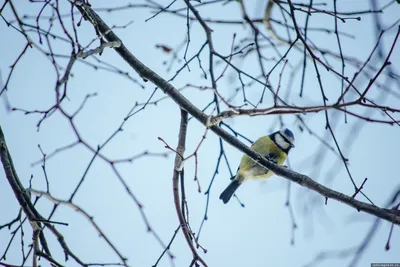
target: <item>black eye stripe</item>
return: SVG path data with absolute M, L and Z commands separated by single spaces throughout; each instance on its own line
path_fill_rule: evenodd
M 287 136 L 285 136 L 280 133 L 279 132 L 280 135 L 284 140 L 286 142 L 290 144 L 291 144 L 291 143 L 288 138 L 285 137 Z

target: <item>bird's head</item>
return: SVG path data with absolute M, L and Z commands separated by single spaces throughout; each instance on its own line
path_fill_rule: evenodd
M 287 128 L 277 132 L 274 134 L 274 138 L 278 146 L 282 148 L 284 150 L 289 151 L 291 147 L 292 148 L 294 147 L 294 143 L 295 139 L 293 133 Z

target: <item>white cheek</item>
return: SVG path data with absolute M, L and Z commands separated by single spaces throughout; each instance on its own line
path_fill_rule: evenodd
M 277 143 L 280 147 L 284 149 L 288 149 L 290 146 L 290 144 L 285 141 L 278 133 L 275 137 L 275 139 Z

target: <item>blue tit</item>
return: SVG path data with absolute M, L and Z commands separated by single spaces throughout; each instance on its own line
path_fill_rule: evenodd
M 264 156 L 268 160 L 275 163 L 275 164 L 282 165 L 286 159 L 290 149 L 294 146 L 294 135 L 289 129 L 285 129 L 273 133 L 267 136 L 264 136 L 259 139 L 250 147 L 255 151 Z M 221 193 L 220 198 L 225 204 L 228 202 L 234 193 L 243 182 L 250 179 L 257 180 L 263 180 L 268 178 L 274 174 L 274 173 L 256 162 L 245 154 L 242 158 L 238 169 L 236 175 L 231 178 L 231 182 L 225 190 Z

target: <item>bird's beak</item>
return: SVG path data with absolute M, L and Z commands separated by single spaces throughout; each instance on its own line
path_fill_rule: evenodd
M 291 144 L 291 148 L 294 148 L 295 146 L 292 142 Z

